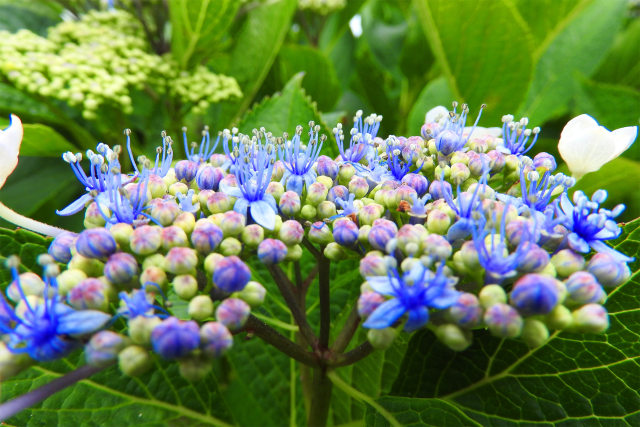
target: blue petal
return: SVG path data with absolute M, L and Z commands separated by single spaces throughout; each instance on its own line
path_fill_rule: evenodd
M 272 230 L 274 229 L 276 220 L 276 213 L 273 209 L 269 204 L 269 203 L 263 200 L 259 200 L 250 203 L 250 212 L 253 219 L 256 223 L 267 229 Z
M 227 183 L 223 181 L 219 185 L 220 190 L 229 196 L 237 198 L 242 198 L 244 197 L 240 188 L 228 185 Z
M 418 308 L 410 310 L 408 314 L 408 320 L 403 328 L 407 332 L 411 332 L 422 327 L 428 322 L 429 318 L 429 312 L 427 308 L 423 306 L 418 307 Z
M 56 213 L 61 216 L 67 216 L 75 214 L 79 212 L 84 209 L 87 203 L 92 200 L 93 197 L 88 192 L 74 201 L 62 210 L 57 210 Z
M 270 194 L 265 193 L 262 198 L 262 200 L 266 202 L 271 206 L 275 213 L 276 212 L 278 211 L 278 209 L 277 203 L 274 197 Z
M 583 253 L 589 252 L 590 248 L 586 241 L 577 234 L 572 232 L 568 237 L 568 242 L 570 247 L 576 251 Z
M 614 257 L 618 261 L 625 262 L 630 262 L 634 261 L 634 258 L 629 257 L 614 249 L 610 247 L 601 241 L 595 240 L 589 242 L 589 245 L 596 251 L 600 253 L 605 253 L 610 255 Z
M 378 293 L 385 295 L 396 295 L 396 290 L 399 286 L 398 280 L 394 278 L 393 279 L 387 276 L 374 276 L 372 277 L 366 277 L 367 281 L 373 290 Z
M 380 305 L 367 319 L 364 323 L 363 326 L 367 328 L 378 329 L 383 329 L 390 326 L 399 318 L 403 315 L 406 309 L 398 299 L 392 299 Z
M 461 218 L 454 224 L 449 228 L 447 235 L 447 239 L 449 242 L 453 242 L 457 240 L 462 239 L 466 237 L 471 234 L 471 228 L 472 226 L 470 221 L 464 218 Z
M 102 328 L 111 318 L 108 314 L 95 310 L 72 311 L 63 315 L 58 318 L 58 326 L 56 330 L 58 334 L 75 335 L 82 335 L 94 332 Z
M 238 198 L 234 205 L 233 211 L 240 213 L 246 217 L 247 215 L 247 210 L 249 206 L 249 202 L 245 199 L 243 198 Z

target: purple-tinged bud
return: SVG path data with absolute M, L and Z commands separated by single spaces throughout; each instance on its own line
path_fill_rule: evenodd
M 293 217 L 299 213 L 301 209 L 301 203 L 300 196 L 296 192 L 288 191 L 283 193 L 279 201 L 279 207 L 283 214 L 289 217 Z
M 431 200 L 443 199 L 445 191 L 451 194 L 451 186 L 448 182 L 437 179 L 432 182 L 429 187 L 429 193 L 433 199 Z
M 396 207 L 403 201 L 410 203 L 417 197 L 417 193 L 414 189 L 407 185 L 403 184 L 398 187 L 395 191 L 395 201 L 394 206 Z
M 583 256 L 569 249 L 563 249 L 551 257 L 551 261 L 558 275 L 562 277 L 567 277 L 575 272 L 583 269 L 585 264 Z
M 120 250 L 129 250 L 129 244 L 131 236 L 133 232 L 133 228 L 131 224 L 125 223 L 117 223 L 112 225 L 109 231 L 112 235 L 119 246 Z
M 527 274 L 516 281 L 510 296 L 511 304 L 517 308 L 519 312 L 526 316 L 532 315 L 547 314 L 558 304 L 560 297 L 560 289 L 559 282 L 555 279 L 551 277 L 538 274 Z
M 396 236 L 398 230 L 396 225 L 391 221 L 382 218 L 374 221 L 373 225 L 368 235 L 368 242 L 373 248 L 384 251 L 388 242 Z
M 196 279 L 193 275 L 187 274 L 175 276 L 172 282 L 172 286 L 174 291 L 181 299 L 186 300 L 190 300 L 197 294 L 198 290 L 198 283 Z
M 177 194 L 187 194 L 189 189 L 188 185 L 182 182 L 176 182 L 170 185 L 168 190 L 169 194 L 177 198 Z
M 151 336 L 151 342 L 154 352 L 166 359 L 182 358 L 200 346 L 200 332 L 197 323 L 193 321 L 186 321 L 180 320 L 174 317 L 169 317 L 153 329 Z
M 458 134 L 449 130 L 445 130 L 440 132 L 436 138 L 436 142 L 435 142 L 437 151 L 441 153 L 446 156 L 462 148 L 463 144 Z
M 245 216 L 237 212 L 233 211 L 225 212 L 220 225 L 225 237 L 232 236 L 236 236 L 240 234 L 245 226 L 246 222 Z
M 210 156 L 209 161 L 210 164 L 215 167 L 221 167 L 228 161 L 228 157 L 224 154 L 219 153 L 215 153 Z
M 523 320 L 516 309 L 507 304 L 497 303 L 487 308 L 483 317 L 484 322 L 487 326 L 493 335 L 503 338 L 514 338 L 520 335 L 523 325 Z
M 602 305 L 596 304 L 587 304 L 572 312 L 573 321 L 571 327 L 572 330 L 583 333 L 601 333 L 607 330 L 609 326 L 609 317 L 606 309 Z
M 226 326 L 219 322 L 206 322 L 200 329 L 200 348 L 204 354 L 210 357 L 218 357 L 224 354 L 233 345 L 233 338 Z
M 367 339 L 373 348 L 379 350 L 385 350 L 389 348 L 393 343 L 398 333 L 396 329 L 389 327 L 390 328 L 378 329 L 369 329 L 367 332 Z
M 427 235 L 423 235 L 421 245 L 424 254 L 428 255 L 434 259 L 440 261 L 448 259 L 452 253 L 452 247 L 450 243 L 442 236 L 437 234 L 429 234 Z
M 542 173 L 547 172 L 553 172 L 557 168 L 557 164 L 554 156 L 548 153 L 544 152 L 540 152 L 534 157 L 533 162 L 533 167 L 537 170 Z
M 194 272 L 198 262 L 198 259 L 196 251 L 190 248 L 182 247 L 175 247 L 170 249 L 165 258 L 166 261 L 165 266 L 167 272 L 174 274 L 186 274 Z
M 185 180 L 183 181 L 189 182 L 193 180 L 196 176 L 198 169 L 198 163 L 192 161 L 186 160 L 179 160 L 174 167 L 176 179 L 180 181 Z
M 326 219 L 333 217 L 337 214 L 336 206 L 334 202 L 326 201 L 322 201 L 317 207 L 316 212 L 319 218 Z
M 105 226 L 106 222 L 105 218 L 103 214 L 109 217 L 111 214 L 110 210 L 105 206 L 101 206 L 102 214 L 96 202 L 91 202 L 85 210 L 85 214 L 83 224 L 86 229 L 97 228 L 101 228 Z
M 201 190 L 196 194 L 197 200 L 201 208 L 203 214 L 208 216 L 212 213 L 208 210 L 207 203 L 208 200 L 211 195 L 215 194 L 215 191 L 211 190 Z
M 7 296 L 13 301 L 17 303 L 23 299 L 22 294 L 26 296 L 32 295 L 37 296 L 43 296 L 45 285 L 44 281 L 37 274 L 30 272 L 26 272 L 19 275 L 19 281 L 17 280 L 12 281 L 7 290 Z
M 462 351 L 467 349 L 472 343 L 473 337 L 471 331 L 464 330 L 455 324 L 442 324 L 435 327 L 434 332 L 436 336 L 441 342 L 454 351 Z
M 374 276 L 387 276 L 388 270 L 388 263 L 384 256 L 378 252 L 370 252 L 364 257 L 360 260 L 359 271 L 363 278 Z
M 478 153 L 472 154 L 474 152 L 469 152 L 469 160 L 468 167 L 472 175 L 477 176 L 481 176 L 490 165 L 491 161 L 490 157 L 486 154 L 482 153 Z
M 451 170 L 450 177 L 454 185 L 460 185 L 469 178 L 471 173 L 468 167 L 463 163 L 456 163 L 451 166 Z
M 164 270 L 158 267 L 154 266 L 150 266 L 145 268 L 140 276 L 140 284 L 152 283 L 157 285 L 163 290 L 165 290 L 168 283 L 166 274 Z
M 70 261 L 72 255 L 70 250 L 75 246 L 75 242 L 78 235 L 76 233 L 68 232 L 63 232 L 54 238 L 50 245 L 48 249 L 48 253 L 58 262 L 66 264 Z
M 517 267 L 519 271 L 527 273 L 534 272 L 540 272 L 546 267 L 550 259 L 548 252 L 537 245 L 529 242 L 524 242 L 522 245 L 523 254 L 518 259 L 518 265 Z
M 321 182 L 315 182 L 307 188 L 307 195 L 304 203 L 310 204 L 316 206 L 322 202 L 325 201 L 329 191 L 327 186 Z
M 119 252 L 110 256 L 104 267 L 104 274 L 111 283 L 118 284 L 128 284 L 139 274 L 138 263 L 134 256 L 128 253 Z
M 240 299 L 234 298 L 228 298 L 223 300 L 217 308 L 215 313 L 217 321 L 227 327 L 231 332 L 242 328 L 248 319 L 250 312 L 250 307 L 247 303 Z
M 504 168 L 506 160 L 504 154 L 496 150 L 492 150 L 487 153 L 489 160 L 489 165 L 492 173 L 498 173 Z
M 325 245 L 333 241 L 333 237 L 332 232 L 328 225 L 321 221 L 318 221 L 313 223 L 309 229 L 308 234 L 308 238 L 311 242 L 316 244 Z
M 350 247 L 354 245 L 357 241 L 358 237 L 358 227 L 351 219 L 343 218 L 336 220 L 333 224 L 333 237 L 335 242 L 343 246 Z
M 86 279 L 87 275 L 83 271 L 76 269 L 67 269 L 59 274 L 57 277 L 58 289 L 58 294 L 62 296 L 66 296 L 70 290 L 82 281 Z M 8 290 L 12 289 L 9 286 Z
M 361 318 L 365 319 L 382 304 L 386 300 L 383 296 L 375 292 L 363 292 L 359 297 L 357 304 L 358 313 Z
M 179 214 L 174 221 L 174 225 L 181 228 L 185 233 L 190 234 L 194 228 L 195 224 L 195 218 L 193 214 L 189 212 L 184 212 Z
M 318 157 L 317 162 L 316 168 L 318 175 L 327 176 L 333 180 L 337 177 L 339 168 L 336 162 L 330 158 L 323 155 Z
M 395 189 L 389 188 L 384 186 L 377 190 L 373 196 L 375 201 L 375 202 L 385 207 L 390 209 L 395 210 L 398 206 L 395 199 Z
M 223 172 L 220 168 L 216 168 L 211 166 L 205 165 L 200 168 L 196 174 L 196 182 L 199 189 L 204 190 L 214 190 L 218 188 L 218 185 L 224 176 Z
M 162 245 L 164 250 L 169 250 L 174 247 L 181 247 L 188 246 L 189 239 L 188 239 L 187 235 L 183 229 L 177 226 L 173 225 L 168 227 L 163 228 L 162 233 Z
M 269 194 L 274 197 L 274 198 L 277 204 L 278 203 L 282 195 L 284 194 L 285 190 L 284 186 L 279 182 L 277 181 L 273 181 L 269 183 L 265 192 L 267 194 Z
M 429 184 L 427 178 L 420 174 L 414 173 L 409 173 L 403 177 L 401 182 L 406 185 L 414 189 L 420 198 L 427 192 L 429 188 Z
M 356 174 L 356 170 L 354 166 L 348 163 L 345 163 L 340 166 L 338 174 L 338 182 L 343 185 L 348 184 L 352 177 Z
M 107 294 L 108 288 L 106 284 L 100 280 L 95 278 L 87 278 L 71 289 L 67 295 L 67 302 L 73 307 L 78 310 L 85 310 L 92 309 L 106 311 L 108 307 L 109 302 Z
M 117 359 L 119 353 L 128 345 L 128 339 L 124 336 L 108 330 L 104 330 L 98 332 L 92 336 L 90 340 L 85 347 L 85 359 L 88 365 L 99 367 L 106 367 Z
M 223 232 L 221 228 L 207 220 L 208 221 L 201 221 L 197 222 L 191 235 L 191 242 L 196 250 L 201 253 L 210 253 L 216 249 L 223 239 Z
M 106 229 L 100 228 L 85 230 L 79 234 L 76 243 L 76 249 L 80 255 L 91 258 L 103 259 L 114 253 L 117 249 L 117 245 L 115 240 L 111 234 Z
M 214 310 L 214 305 L 212 299 L 207 295 L 197 295 L 191 299 L 188 305 L 188 315 L 193 319 L 199 321 L 203 321 L 213 316 Z
M 285 245 L 290 246 L 301 243 L 304 237 L 304 230 L 302 226 L 298 221 L 292 220 L 288 220 L 283 222 L 278 233 L 278 237 Z
M 479 300 L 474 294 L 468 293 L 461 293 L 456 302 L 447 309 L 447 318 L 451 321 L 465 328 L 473 328 L 479 325 L 482 321 L 483 311 Z
M 348 257 L 348 254 L 344 248 L 335 242 L 331 242 L 324 248 L 323 252 L 324 256 L 333 261 L 337 261 L 342 260 Z
M 627 281 L 631 275 L 630 269 L 626 263 L 617 260 L 612 256 L 606 253 L 596 253 L 589 261 L 587 265 L 587 271 L 595 276 L 600 284 L 605 287 L 615 287 Z
M 234 255 L 239 256 L 242 251 L 242 243 L 237 239 L 233 237 L 226 237 L 221 243 L 219 247 L 219 252 L 226 256 L 230 256 Z
M 213 275 L 213 283 L 222 290 L 230 293 L 242 290 L 251 278 L 251 274 L 250 270 L 242 260 L 236 256 L 229 256 L 219 261 L 216 265 Z
M 577 306 L 592 303 L 603 303 L 606 298 L 606 294 L 603 288 L 592 274 L 584 271 L 579 271 L 572 274 L 567 280 L 565 284 L 568 292 L 568 297 L 566 303 Z
M 331 202 L 335 203 L 338 198 L 342 199 L 343 200 L 347 200 L 348 198 L 348 190 L 345 186 L 341 185 L 336 185 L 330 189 L 327 196 L 327 200 Z
M 273 265 L 282 262 L 285 258 L 287 254 L 287 247 L 282 241 L 275 239 L 268 238 L 264 240 L 258 245 L 257 254 L 261 262 L 267 265 Z
M 348 188 L 350 193 L 355 195 L 355 198 L 360 199 L 364 197 L 368 194 L 369 190 L 369 185 L 366 179 L 360 176 L 354 175 L 350 180 L 348 184 Z
M 167 226 L 173 223 L 178 214 L 181 212 L 179 207 L 174 201 L 170 200 L 165 201 L 161 200 L 158 200 L 151 203 L 151 207 L 149 211 L 149 215 L 159 223 L 163 226 Z
M 147 255 L 152 254 L 158 251 L 162 244 L 162 227 L 143 225 L 134 230 L 131 236 L 130 243 L 130 247 L 133 252 L 138 255 Z
M 377 203 L 372 203 L 362 207 L 358 212 L 358 217 L 360 225 L 373 225 L 374 221 L 382 217 L 384 211 L 384 207 Z
M 251 308 L 255 308 L 259 307 L 263 303 L 266 296 L 266 289 L 259 283 L 255 281 L 249 281 L 245 287 L 242 291 L 233 293 L 232 297 L 241 299 L 242 300 L 249 304 Z
M 530 240 L 532 236 L 536 242 L 538 240 L 539 232 L 536 232 L 536 227 L 533 221 L 530 219 L 522 217 L 517 217 L 508 222 L 505 228 L 507 240 L 514 246 L 518 246 L 524 237 L 525 240 Z
M 530 348 L 535 348 L 539 347 L 545 343 L 549 337 L 549 331 L 546 325 L 542 321 L 535 319 L 530 318 L 525 320 L 522 332 L 521 337 Z
M 232 198 L 225 193 L 221 192 L 217 192 L 210 195 L 207 201 L 206 205 L 208 210 L 213 214 L 218 213 L 223 213 L 228 211 L 232 208 L 233 204 Z
M 412 256 L 419 256 L 419 252 L 421 249 L 421 242 L 423 237 L 427 234 L 426 230 L 422 227 L 415 226 L 410 224 L 404 224 L 399 230 L 396 237 L 397 239 L 397 246 L 405 255 Z
M 88 276 L 93 277 L 97 277 L 103 274 L 104 263 L 96 259 L 88 258 L 84 257 L 77 253 L 73 255 L 71 260 L 68 265 L 68 269 L 77 269 L 82 271 Z
M 427 217 L 426 226 L 427 230 L 431 233 L 442 235 L 446 234 L 451 224 L 451 220 L 449 216 L 445 213 L 437 209 L 434 209 L 428 213 Z
M 168 193 L 168 186 L 162 177 L 156 176 L 158 175 L 150 174 L 148 180 L 148 189 L 150 193 L 152 198 L 161 198 Z
M 471 151 L 479 153 L 485 153 L 488 151 L 489 147 L 488 141 L 482 138 L 474 138 L 469 141 L 468 146 Z
M 256 224 L 250 224 L 244 228 L 241 235 L 242 241 L 244 244 L 251 248 L 257 247 L 264 239 L 264 229 L 260 226 Z
M 145 373 L 152 367 L 153 363 L 148 351 L 143 347 L 136 345 L 131 345 L 122 350 L 118 355 L 118 364 L 119 368 L 125 375 L 133 377 L 139 376 Z

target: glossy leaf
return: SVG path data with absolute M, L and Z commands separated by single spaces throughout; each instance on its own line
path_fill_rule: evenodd
M 449 108 L 454 98 L 454 96 L 450 89 L 446 80 L 443 76 L 429 82 L 420 93 L 410 112 L 407 124 L 407 130 L 410 135 L 419 135 L 421 127 L 425 121 L 425 115 L 430 109 L 440 105 L 445 106 Z
M 603 61 L 595 74 L 594 79 L 598 81 L 607 82 L 615 84 L 634 87 L 640 90 L 640 20 L 636 19 L 631 21 L 626 29 L 616 37 L 614 44 L 606 57 Z
M 402 425 L 522 425 L 541 424 L 580 425 L 636 425 L 640 420 L 640 307 L 639 289 L 640 285 L 640 218 L 624 226 L 624 236 L 615 243 L 616 249 L 636 257 L 631 267 L 634 273 L 629 281 L 611 291 L 606 306 L 609 312 L 611 328 L 603 335 L 553 334 L 545 345 L 536 349 L 528 349 L 521 341 L 497 339 L 486 332 L 477 331 L 474 343 L 467 351 L 456 353 L 439 344 L 429 331 L 420 332 L 413 337 L 389 397 L 377 401 L 394 414 Z M 384 425 L 381 417 L 369 409 L 366 421 L 368 425 Z
M 11 32 L 15 32 L 21 29 L 28 29 L 42 36 L 46 35 L 47 28 L 61 21 L 62 6 L 56 2 L 51 0 L 41 0 L 37 2 L 17 2 L 10 0 L 0 0 L 0 30 L 6 30 Z

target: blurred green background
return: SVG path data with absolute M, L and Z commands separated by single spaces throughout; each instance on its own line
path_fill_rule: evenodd
M 19 114 L 26 126 L 19 165 L 0 193 L 1 201 L 23 214 L 70 229 L 80 229 L 83 215 L 64 218 L 54 214 L 83 191 L 60 154 L 64 151 L 83 152 L 99 143 L 124 144 L 123 128 L 132 128 L 135 153 L 153 156 L 163 128 L 174 138 L 175 158 L 183 158 L 181 127 L 187 125 L 189 141 L 198 140 L 203 125 L 209 125 L 214 133 L 234 125 L 246 132 L 260 125 L 277 134 L 314 119 L 328 134 L 338 120 L 348 124 L 357 109 L 384 115 L 380 135 L 418 135 L 426 111 L 437 105 L 449 106 L 452 101 L 468 102 L 474 116 L 482 103 L 489 104 L 479 125 L 498 126 L 502 115 L 528 116 L 532 126 L 542 126 L 542 136 L 533 152 L 547 151 L 557 156 L 557 140 L 564 124 L 572 117 L 587 112 L 609 129 L 640 124 L 640 2 L 625 0 L 282 0 L 245 1 L 225 0 L 115 0 L 111 11 L 106 1 L 74 0 L 0 1 L 0 125 L 8 124 L 8 113 Z M 582 179 L 577 187 L 589 192 L 602 187 L 610 191 L 609 205 L 627 203 L 623 221 L 640 216 L 640 142 L 634 145 L 620 158 Z M 332 135 L 323 151 L 334 153 Z

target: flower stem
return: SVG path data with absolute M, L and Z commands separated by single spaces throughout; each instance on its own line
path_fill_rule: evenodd
M 366 341 L 356 347 L 352 350 L 346 353 L 334 356 L 334 359 L 329 362 L 329 366 L 336 367 L 345 366 L 353 364 L 359 361 L 369 355 L 374 349 L 368 341 Z
M 299 345 L 290 340 L 254 316 L 250 315 L 243 329 L 252 333 L 290 357 L 306 365 L 317 366 L 317 360 L 312 353 L 307 352 Z
M 342 353 L 344 350 L 346 348 L 356 332 L 361 319 L 358 312 L 358 308 L 356 303 L 353 308 L 348 317 L 342 329 L 338 334 L 332 346 L 332 351 L 335 353 Z
M 327 425 L 330 406 L 332 387 L 332 383 L 327 376 L 327 372 L 325 367 L 314 369 L 313 388 L 313 394 L 311 402 L 311 407 L 308 416 L 308 425 L 311 427 L 323 427 Z
M 326 257 L 322 256 L 318 257 L 319 267 L 319 290 L 320 312 L 320 322 L 319 345 L 322 350 L 327 349 L 328 347 L 330 332 L 330 262 Z
M 1 202 L 0 203 L 0 217 L 20 227 L 45 235 L 53 237 L 68 231 L 63 229 L 40 222 L 22 215 L 12 210 Z
M 394 427 L 398 427 L 402 426 L 390 412 L 380 405 L 372 398 L 354 388 L 348 384 L 334 371 L 331 371 L 326 374 L 329 380 L 338 388 L 353 398 L 369 405 L 376 410 L 379 414 L 383 416 L 390 425 Z
M 96 367 L 85 365 L 54 380 L 37 389 L 4 403 L 0 405 L 0 421 L 3 421 L 15 415 L 21 411 L 34 405 L 44 400 L 59 391 L 74 384 L 79 381 L 85 379 L 107 367 Z

